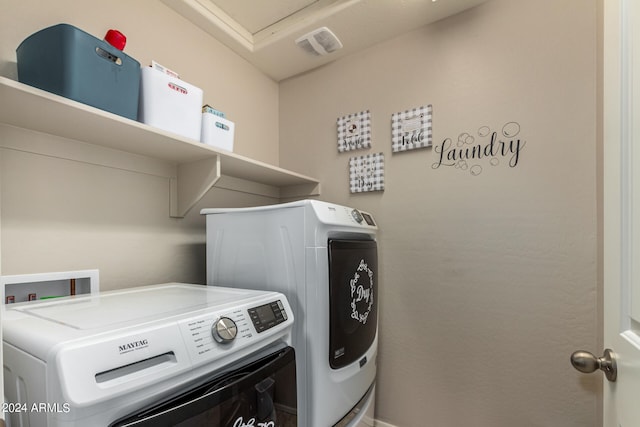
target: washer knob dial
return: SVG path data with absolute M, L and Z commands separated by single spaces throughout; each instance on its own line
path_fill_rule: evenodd
M 219 343 L 228 343 L 232 341 L 236 338 L 237 334 L 237 326 L 234 320 L 227 317 L 222 317 L 213 324 L 212 328 L 211 333 L 214 339 Z

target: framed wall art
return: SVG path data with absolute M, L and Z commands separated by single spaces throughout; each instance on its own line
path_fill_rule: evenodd
M 399 152 L 428 147 L 432 145 L 432 104 L 427 105 L 392 114 L 392 152 Z
M 376 153 L 355 157 L 350 157 L 349 164 L 350 171 L 349 175 L 350 183 L 350 189 L 351 193 L 358 193 L 384 190 L 384 153 Z
M 341 152 L 371 148 L 371 114 L 369 110 L 361 112 L 347 115 L 337 119 L 338 141 L 338 151 Z

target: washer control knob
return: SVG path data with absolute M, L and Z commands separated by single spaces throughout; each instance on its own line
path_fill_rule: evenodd
M 354 208 L 351 212 L 351 214 L 355 221 L 359 223 L 362 223 L 363 219 L 363 217 L 359 211 L 355 209 Z
M 236 338 L 237 334 L 237 326 L 234 320 L 227 317 L 222 317 L 213 324 L 212 328 L 211 333 L 214 339 L 219 343 L 228 343 L 232 341 Z

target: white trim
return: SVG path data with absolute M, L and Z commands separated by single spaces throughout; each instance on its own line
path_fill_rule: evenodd
M 376 419 L 374 425 L 377 427 L 397 427 L 397 426 L 381 421 L 377 420 Z

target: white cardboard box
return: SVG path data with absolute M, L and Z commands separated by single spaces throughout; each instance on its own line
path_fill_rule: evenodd
M 202 114 L 202 128 L 201 141 L 206 144 L 229 151 L 233 151 L 234 137 L 234 123 L 226 119 L 211 113 L 206 112 Z
M 141 77 L 139 109 L 139 121 L 149 125 L 193 139 L 200 141 L 202 114 L 203 91 L 196 87 L 176 77 L 169 75 L 150 67 L 142 67 Z

